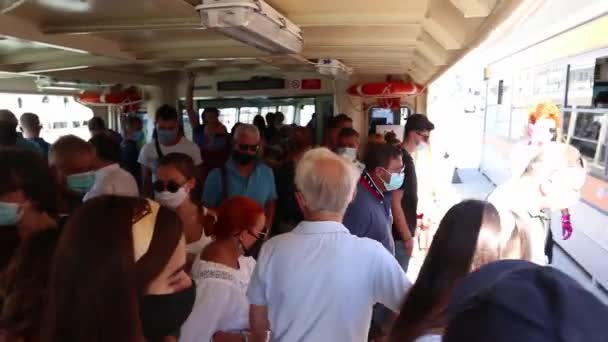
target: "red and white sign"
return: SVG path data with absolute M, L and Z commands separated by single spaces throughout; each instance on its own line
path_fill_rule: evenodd
M 301 84 L 302 89 L 305 90 L 320 90 L 322 85 L 321 80 L 322 79 L 302 79 Z

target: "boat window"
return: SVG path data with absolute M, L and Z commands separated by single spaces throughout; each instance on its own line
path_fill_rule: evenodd
M 300 111 L 299 120 L 299 125 L 302 126 L 306 126 L 312 118 L 312 116 L 315 112 L 315 105 L 303 105 Z
M 239 110 L 239 122 L 244 123 L 251 124 L 253 121 L 254 117 L 258 114 L 259 110 L 259 108 L 255 107 L 241 107 Z
M 275 106 L 272 106 L 268 107 L 262 107 L 260 113 L 265 119 L 267 113 L 273 113 L 277 111 L 277 107 Z
M 279 106 L 277 110 L 283 113 L 285 117 L 284 124 L 289 125 L 290 125 L 294 123 L 295 115 L 295 106 L 292 105 L 288 106 Z
M 219 120 L 227 129 L 230 132 L 234 126 L 237 121 L 238 108 L 221 108 L 220 111 Z

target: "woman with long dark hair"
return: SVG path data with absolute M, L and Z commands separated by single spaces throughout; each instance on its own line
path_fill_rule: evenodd
M 475 200 L 466 200 L 452 207 L 446 214 L 441 221 L 417 280 L 409 292 L 393 328 L 390 340 L 396 342 L 429 341 L 440 341 L 446 325 L 446 310 L 453 290 L 457 283 L 469 273 L 488 263 L 505 258 L 529 259 L 529 250 L 525 233 L 522 227 L 502 227 L 498 212 L 494 206 L 487 202 Z M 503 229 L 512 234 L 505 233 Z
M 186 260 L 185 241 L 180 220 L 172 210 L 160 206 L 151 200 L 112 196 L 102 196 L 84 203 L 68 221 L 58 243 L 50 277 L 49 298 L 41 336 L 43 341 L 54 342 L 106 341 L 121 342 L 160 341 L 175 334 L 191 312 L 195 297 L 195 286 L 184 270 Z
M 58 193 L 55 179 L 48 165 L 42 157 L 35 152 L 16 148 L 0 148 L 0 267 L 1 272 L 5 267 L 21 241 L 27 238 L 31 233 L 48 228 L 53 228 L 57 226 L 58 208 Z
M 198 171 L 191 158 L 185 154 L 177 153 L 172 153 L 162 157 L 159 161 L 159 165 L 157 171 L 157 181 L 153 183 L 155 199 L 161 204 L 176 211 L 182 222 L 187 245 L 186 249 L 189 256 L 198 256 L 202 250 L 211 240 L 205 229 L 213 220 L 207 209 L 200 203 L 202 195 L 202 184 L 198 179 Z
M 58 229 L 46 229 L 33 234 L 20 245 L 5 271 L 0 274 L 0 340 L 5 341 L 1 338 L 4 331 L 7 341 L 34 342 L 41 340 L 39 336 L 43 310 L 47 302 L 48 280 L 54 252 L 60 232 Z
M 210 341 L 215 334 L 214 341 L 229 341 L 240 340 L 241 334 L 246 334 L 249 327 L 249 302 L 246 295 L 247 288 L 255 265 L 255 259 L 246 256 L 247 251 L 251 249 L 255 242 L 263 236 L 265 220 L 264 208 L 251 199 L 243 196 L 238 196 L 227 199 L 218 209 L 218 220 L 212 226 L 210 230 L 215 240 L 204 249 L 200 257 L 196 259 L 192 268 L 192 275 L 197 283 L 197 299 L 192 313 L 182 328 L 180 341 L 186 342 Z

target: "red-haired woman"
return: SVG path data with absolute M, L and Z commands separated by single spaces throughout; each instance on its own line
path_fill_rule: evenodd
M 550 102 L 540 102 L 530 112 L 528 116 L 527 139 L 524 144 L 517 146 L 514 150 L 511 171 L 513 177 L 519 177 L 523 173 L 526 166 L 539 147 L 552 141 L 556 141 L 558 137 L 558 133 L 561 127 L 561 113 L 559 108 L 554 104 Z M 563 240 L 569 239 L 573 232 L 569 210 L 565 208 L 561 210 L 562 216 L 562 224 Z M 550 262 L 552 254 L 552 236 L 547 241 L 546 251 Z
M 180 341 L 184 342 L 209 341 L 215 335 L 214 341 L 229 341 L 240 340 L 242 331 L 243 335 L 249 327 L 249 302 L 246 296 L 246 292 L 255 264 L 254 259 L 246 256 L 248 251 L 264 234 L 265 217 L 263 208 L 253 200 L 242 196 L 238 196 L 227 199 L 217 210 L 217 221 L 213 225 L 210 232 L 215 240 L 205 247 L 200 257 L 195 260 L 192 269 L 192 275 L 197 284 L 197 296 L 193 311 L 182 327 Z M 215 332 L 234 332 L 217 334 Z

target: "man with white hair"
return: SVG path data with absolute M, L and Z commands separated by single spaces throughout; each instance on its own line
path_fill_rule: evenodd
M 232 155 L 224 167 L 215 169 L 208 176 L 205 183 L 203 197 L 203 202 L 206 207 L 213 208 L 218 207 L 225 199 L 235 196 L 245 196 L 254 200 L 264 207 L 266 212 L 266 233 L 273 222 L 277 196 L 273 171 L 258 158 L 261 148 L 261 136 L 257 127 L 250 124 L 240 124 L 236 129 L 234 137 Z
M 373 304 L 380 303 L 396 312 L 411 285 L 394 257 L 379 242 L 366 238 L 356 237 L 341 223 L 348 204 L 353 200 L 359 175 L 352 163 L 324 148 L 317 148 L 306 153 L 297 165 L 295 180 L 297 190 L 296 199 L 304 215 L 304 220 L 292 232 L 280 235 L 268 241 L 261 250 L 247 293 L 251 305 L 250 314 L 252 335 L 257 336 L 265 330 L 271 330 L 271 340 L 280 342 L 301 341 L 367 341 Z

